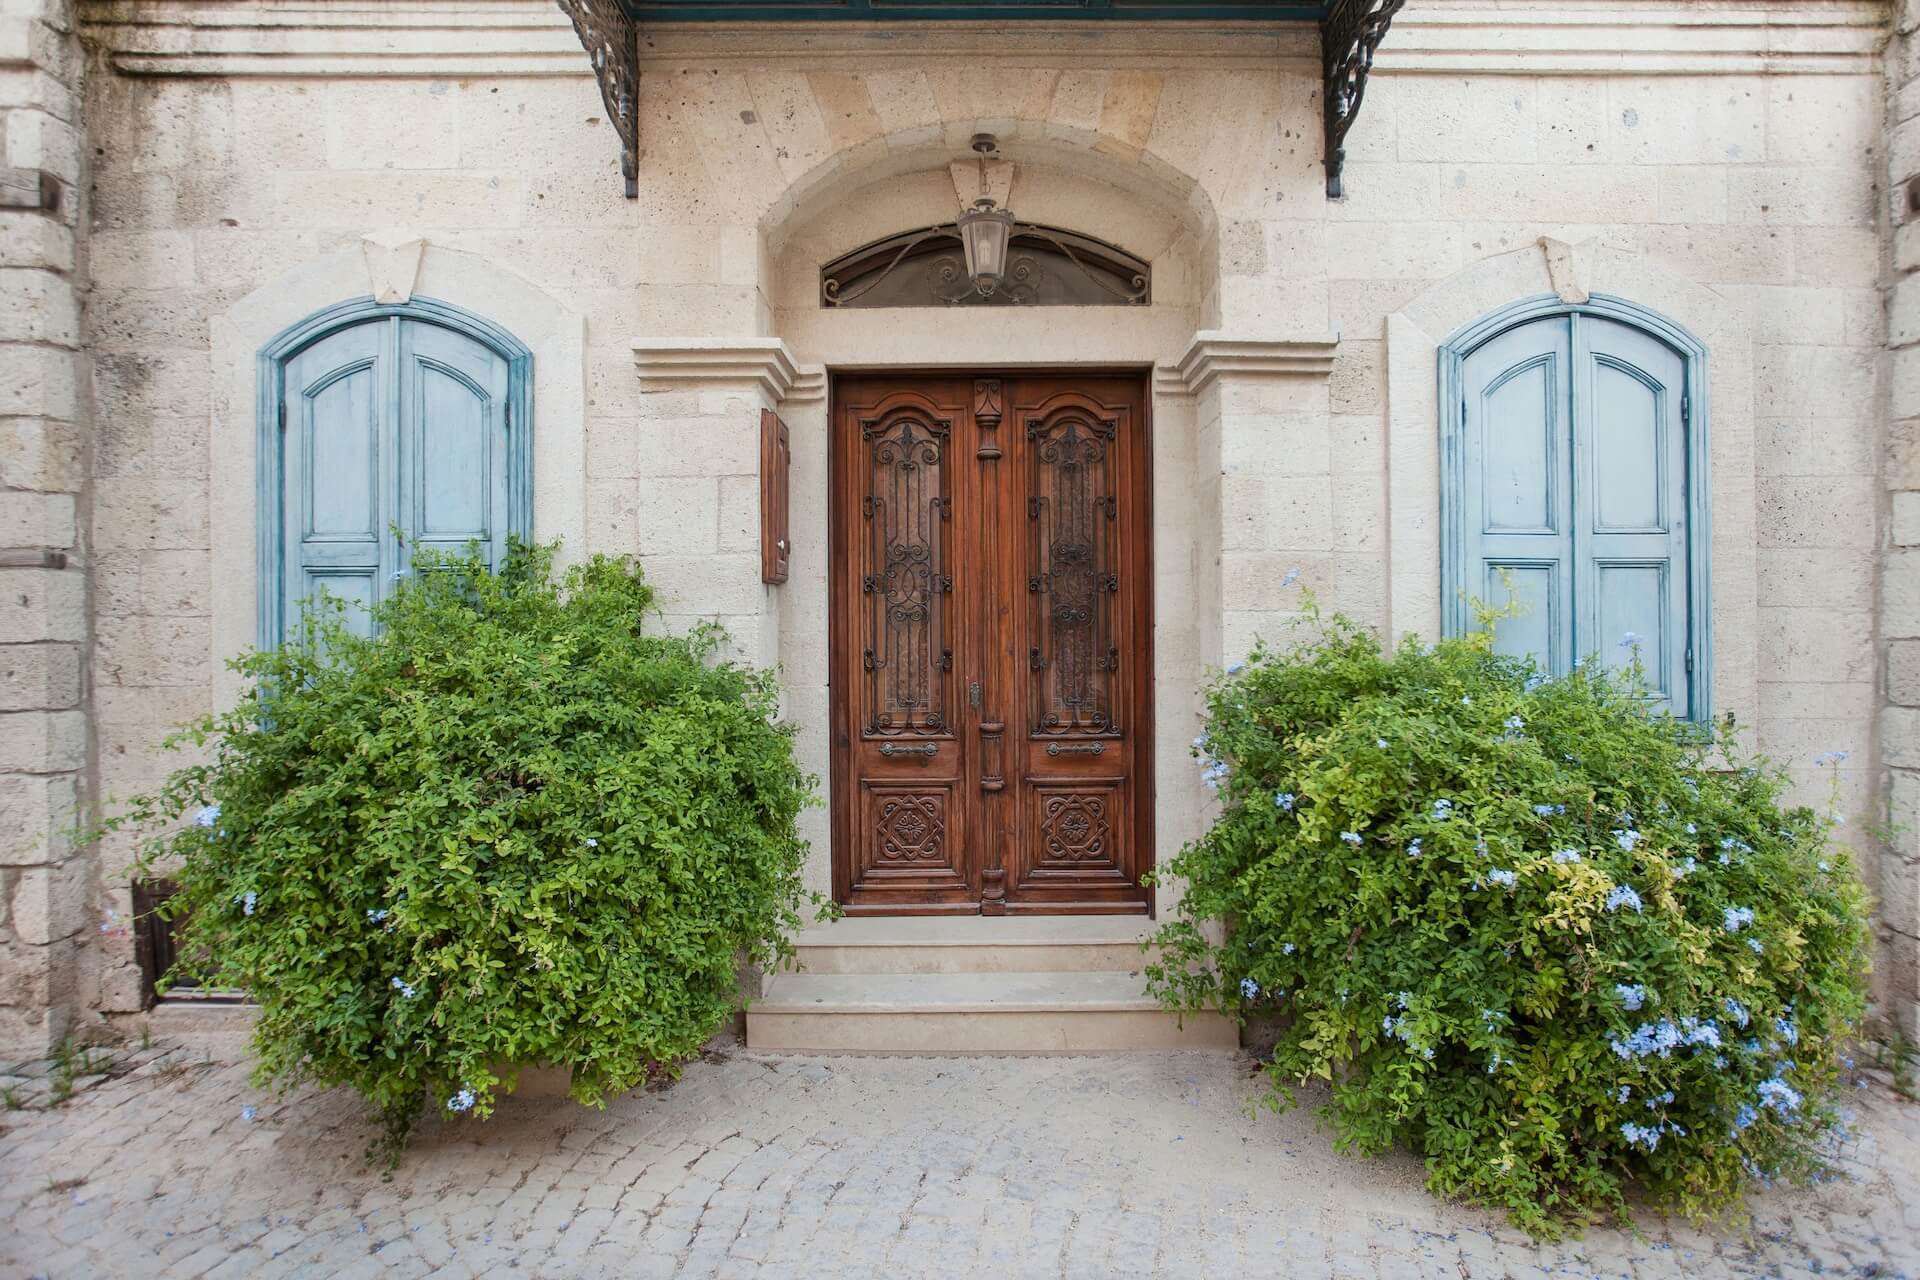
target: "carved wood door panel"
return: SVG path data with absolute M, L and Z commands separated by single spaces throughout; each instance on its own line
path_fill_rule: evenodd
M 1011 377 L 926 376 L 837 379 L 833 407 L 831 635 L 835 897 L 853 912 L 1142 911 L 1148 900 L 1139 880 L 1151 860 L 1149 530 L 1144 384 L 1139 377 L 1050 375 Z

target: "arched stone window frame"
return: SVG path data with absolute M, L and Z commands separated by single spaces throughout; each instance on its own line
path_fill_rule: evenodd
M 1711 706 L 1716 716 L 1732 713 L 1747 725 L 1764 719 L 1759 670 L 1763 620 L 1756 541 L 1759 473 L 1755 421 L 1757 397 L 1755 338 L 1746 305 L 1646 254 L 1592 240 L 1570 245 L 1546 238 L 1478 261 L 1432 284 L 1387 316 L 1385 326 L 1388 579 L 1383 634 L 1433 639 L 1443 632 L 1440 493 L 1441 416 L 1437 353 L 1448 338 L 1519 300 L 1553 297 L 1588 303 L 1594 295 L 1633 301 L 1693 335 L 1708 354 L 1701 367 L 1712 388 L 1711 479 Z
M 1462 635 L 1470 628 L 1465 513 L 1462 507 L 1466 434 L 1463 367 L 1468 356 L 1493 339 L 1516 328 L 1545 319 L 1585 315 L 1611 320 L 1639 330 L 1678 353 L 1684 367 L 1685 433 L 1688 586 L 1686 627 L 1694 653 L 1685 718 L 1704 721 L 1711 714 L 1713 659 L 1711 590 L 1712 544 L 1712 468 L 1707 346 L 1686 329 L 1657 311 L 1626 298 L 1592 293 L 1582 302 L 1567 302 L 1551 292 L 1514 301 L 1482 316 L 1450 334 L 1437 350 L 1438 402 L 1440 413 L 1440 559 L 1442 626 L 1444 635 Z
M 473 339 L 504 359 L 508 365 L 507 520 L 509 536 L 528 539 L 533 531 L 533 440 L 535 436 L 532 351 L 502 325 L 455 305 L 419 296 L 400 303 L 379 303 L 370 294 L 323 309 L 288 327 L 262 348 L 258 356 L 259 396 L 256 406 L 256 525 L 258 642 L 262 648 L 276 646 L 286 634 L 284 573 L 286 519 L 284 485 L 285 425 L 280 418 L 287 362 L 315 343 L 344 330 L 394 317 L 445 328 Z
M 259 493 L 262 353 L 289 331 L 332 309 L 380 294 L 391 285 L 391 273 L 373 268 L 366 248 L 357 243 L 305 261 L 261 284 L 210 322 L 208 543 L 215 566 L 210 592 L 213 704 L 229 707 L 245 692 L 246 680 L 225 663 L 260 642 Z M 528 434 L 532 453 L 530 483 L 532 537 L 539 542 L 559 541 L 563 563 L 587 551 L 585 432 L 587 405 L 585 316 L 513 271 L 481 255 L 424 243 L 407 297 L 428 298 L 505 328 L 531 353 L 530 396 L 538 406 L 539 426 Z

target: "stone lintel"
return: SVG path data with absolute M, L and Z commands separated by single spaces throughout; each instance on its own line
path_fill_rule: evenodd
M 775 338 L 648 337 L 633 340 L 636 367 L 643 391 L 695 390 L 745 384 L 757 388 L 771 402 L 781 402 L 803 377 L 802 370 L 782 340 Z M 824 390 L 824 372 L 819 373 L 820 382 Z
M 1198 394 L 1222 374 L 1240 377 L 1327 377 L 1331 373 L 1338 337 L 1304 338 L 1259 338 L 1215 330 L 1198 331 L 1185 353 L 1174 366 L 1161 366 L 1155 370 L 1155 391 L 1162 394 Z

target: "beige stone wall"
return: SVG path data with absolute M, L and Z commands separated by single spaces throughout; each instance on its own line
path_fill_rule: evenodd
M 748 657 L 781 663 L 810 766 L 824 774 L 824 394 L 828 367 L 1080 362 L 1153 368 L 1161 855 L 1198 829 L 1206 804 L 1184 756 L 1198 674 L 1279 628 L 1299 606 L 1291 568 L 1326 601 L 1380 627 L 1429 629 L 1438 604 L 1431 528 L 1432 350 L 1452 309 L 1474 314 L 1552 288 L 1540 237 L 1575 245 L 1593 280 L 1682 319 L 1712 348 L 1717 702 L 1813 784 L 1812 755 L 1846 748 L 1842 805 L 1861 824 L 1875 793 L 1877 462 L 1884 15 L 1870 3 L 1419 3 L 1395 23 L 1348 146 L 1347 199 L 1327 202 L 1320 160 L 1318 51 L 1310 30 L 918 28 L 879 40 L 858 28 L 652 29 L 643 45 L 641 198 L 623 200 L 612 131 L 571 31 L 537 0 L 438 0 L 375 8 L 121 0 L 82 4 L 99 59 L 87 91 L 96 216 L 89 325 L 97 431 L 94 711 L 102 793 L 122 796 L 162 771 L 148 748 L 169 724 L 222 698 L 217 663 L 242 637 L 253 499 L 232 443 L 252 433 L 245 368 L 275 299 L 368 292 L 358 245 L 375 230 L 423 237 L 438 281 L 520 312 L 576 316 L 583 336 L 573 357 L 541 361 L 537 430 L 562 442 L 541 459 L 541 523 L 580 549 L 639 553 L 663 591 L 672 623 L 719 615 Z M 813 301 L 819 262 L 880 235 L 953 216 L 950 165 L 979 129 L 1001 137 L 1017 212 L 1113 239 L 1155 262 L 1155 305 L 1145 310 L 822 312 Z M 777 591 L 757 580 L 755 416 L 777 405 L 795 430 L 796 574 Z M 87 1001 L 117 1011 L 134 997 L 126 943 L 96 944 Z M 103 862 L 93 908 L 124 910 L 124 848 Z M 824 818 L 816 812 L 816 884 L 825 879 Z
M 1887 779 L 1890 831 L 1880 854 L 1881 927 L 1885 959 L 1884 989 L 1909 1034 L 1920 1034 L 1920 274 L 1920 149 L 1920 6 L 1906 0 L 1896 6 L 1896 29 L 1887 60 L 1888 293 L 1887 430 L 1884 460 L 1888 513 L 1883 540 L 1879 619 L 1885 697 L 1880 738 Z
M 89 634 L 87 607 L 87 443 L 81 327 L 85 238 L 85 172 L 80 131 L 81 60 L 68 0 L 12 0 L 0 6 L 0 177 L 9 193 L 0 203 L 0 1059 L 41 1056 L 64 1034 L 76 1010 L 79 950 L 85 942 L 88 860 L 77 853 L 70 832 L 80 817 L 90 742 L 82 695 Z

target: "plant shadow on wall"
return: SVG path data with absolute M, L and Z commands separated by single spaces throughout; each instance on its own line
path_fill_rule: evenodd
M 785 958 L 809 897 L 800 884 L 804 847 L 794 821 L 816 786 L 797 766 L 770 675 L 716 660 L 717 628 L 674 637 L 642 633 L 654 594 L 632 562 L 600 556 L 553 577 L 554 546 L 514 546 L 496 575 L 478 555 L 413 554 L 414 577 L 372 609 L 373 638 L 352 634 L 338 601 L 312 604 L 293 643 L 237 659 L 253 690 L 235 707 L 168 740 L 203 757 L 130 805 L 112 826 L 177 824 L 148 844 L 144 869 L 165 868 L 183 887 L 163 910 L 185 922 L 181 948 L 202 984 L 240 989 L 259 1003 L 257 1082 L 349 1085 L 373 1103 L 385 1126 L 376 1146 L 396 1159 L 424 1108 L 484 1117 L 524 1065 L 570 1067 L 573 1097 L 592 1106 L 660 1075 L 672 1076 L 739 1007 L 742 953 L 767 966 Z
M 1158 874 L 1187 881 L 1180 918 L 1163 927 L 1149 981 L 1169 1007 L 1276 1017 L 1281 1030 L 1265 1069 L 1268 1106 L 1292 1106 L 1291 1085 L 1326 1079 L 1337 1146 L 1375 1155 L 1401 1142 L 1425 1156 L 1431 1190 L 1503 1208 L 1520 1227 L 1547 1238 L 1608 1214 L 1626 1220 L 1630 1187 L 1695 1217 L 1735 1205 L 1754 1182 L 1825 1176 L 1846 1133 L 1844 1054 L 1863 1013 L 1869 938 L 1865 895 L 1848 851 L 1831 843 L 1832 817 L 1782 803 L 1786 775 L 1740 750 L 1729 725 L 1710 730 L 1649 709 L 1635 660 L 1619 675 L 1590 659 L 1563 678 L 1544 678 L 1528 660 L 1495 655 L 1490 630 L 1424 647 L 1410 638 L 1388 657 L 1375 636 L 1338 617 L 1324 621 L 1309 600 L 1302 645 L 1285 653 L 1262 646 L 1209 687 L 1207 731 L 1194 745 L 1224 805 L 1212 829 Z

